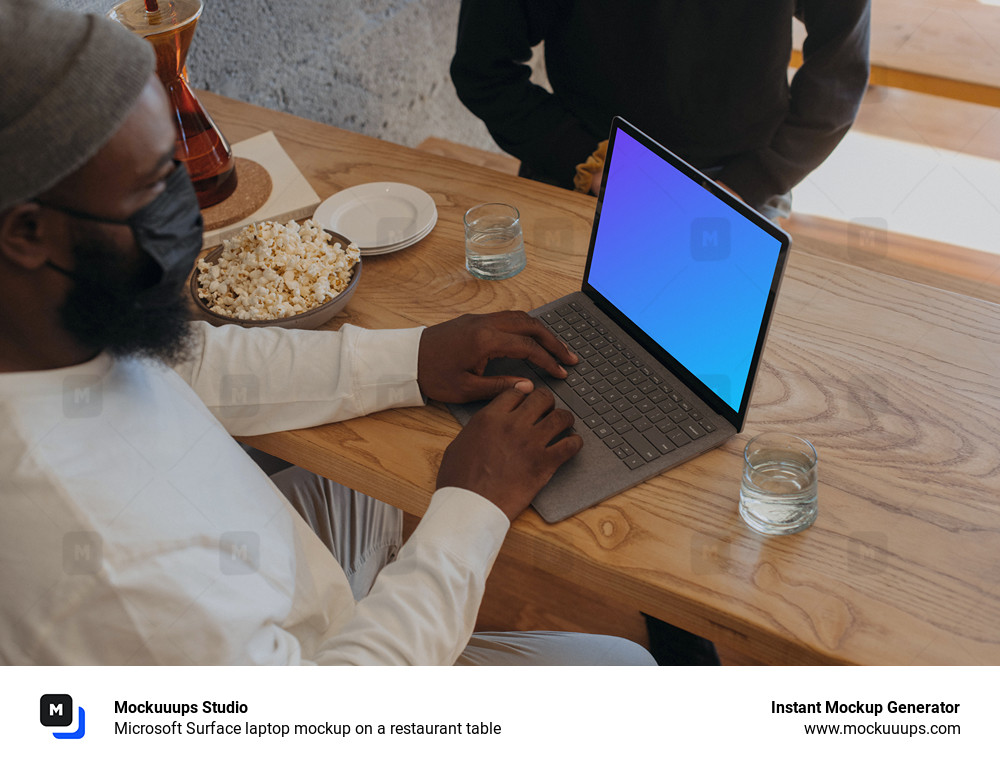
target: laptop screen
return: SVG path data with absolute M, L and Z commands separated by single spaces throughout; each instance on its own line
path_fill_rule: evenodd
M 698 172 L 618 118 L 613 125 L 605 177 L 594 228 L 584 287 L 587 292 L 595 291 L 687 371 L 701 383 L 738 416 L 740 429 L 789 243 L 786 234 L 715 187 Z

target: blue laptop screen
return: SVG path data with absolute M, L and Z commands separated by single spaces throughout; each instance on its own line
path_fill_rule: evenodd
M 735 411 L 739 410 L 749 380 L 750 370 L 782 243 L 618 127 L 615 137 L 593 248 L 587 282 Z

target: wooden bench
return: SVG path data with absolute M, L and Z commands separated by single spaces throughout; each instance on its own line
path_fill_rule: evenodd
M 1000 107 L 1000 7 L 971 0 L 873 0 L 871 47 L 871 84 L 900 88 Z M 794 51 L 791 66 L 801 66 L 804 30 L 801 24 L 794 25 Z
M 461 144 L 438 137 L 428 137 L 416 147 L 421 150 L 436 155 L 460 160 L 470 164 L 495 170 L 513 175 L 517 175 L 520 163 L 517 159 L 509 155 L 485 150 Z

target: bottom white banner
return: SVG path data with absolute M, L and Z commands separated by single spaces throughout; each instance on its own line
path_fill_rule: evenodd
M 694 758 L 711 765 L 723 758 L 754 757 L 778 763 L 804 758 L 815 764 L 894 758 L 913 764 L 950 762 L 994 750 L 999 706 L 995 699 L 1000 674 L 995 668 L 104 668 L 0 668 L 0 726 L 8 753 L 19 753 L 15 762 L 102 764 L 138 761 L 145 764 L 226 762 L 266 763 L 281 758 L 361 759 L 384 764 L 393 758 L 450 763 L 473 759 L 479 764 L 542 763 L 607 764 L 629 760 Z

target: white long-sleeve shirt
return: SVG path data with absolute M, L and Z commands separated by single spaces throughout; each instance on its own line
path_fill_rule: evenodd
M 114 360 L 105 354 L 75 367 L 0 376 L 0 662 L 52 664 L 384 664 L 452 664 L 469 640 L 487 576 L 509 525 L 499 508 L 474 493 L 450 487 L 436 492 L 421 523 L 365 599 L 355 602 L 342 568 L 277 489 L 231 437 L 303 427 L 364 415 L 379 409 L 422 404 L 416 377 L 420 330 L 368 331 L 346 325 L 339 333 L 250 329 L 194 324 L 198 345 L 192 359 L 174 370 L 139 360 Z

